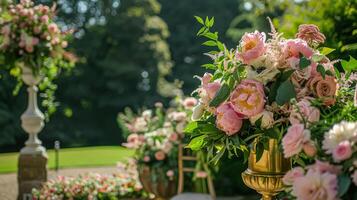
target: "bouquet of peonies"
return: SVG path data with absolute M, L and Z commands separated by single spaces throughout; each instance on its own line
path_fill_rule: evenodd
M 163 107 L 162 103 L 155 103 L 156 108 L 152 110 L 145 110 L 138 116 L 132 113 L 132 111 L 128 109 L 125 114 L 121 113 L 118 118 L 125 135 L 128 135 L 127 140 L 123 145 L 129 148 L 135 149 L 135 157 L 139 165 L 140 164 L 158 169 L 163 170 L 169 179 L 173 179 L 177 172 L 178 164 L 177 166 L 178 145 L 183 136 L 183 132 L 190 114 L 190 110 L 196 105 L 197 101 L 195 98 L 187 98 L 183 100 L 177 98 L 174 106 L 166 110 Z
M 319 134 L 314 135 L 316 130 L 325 130 L 337 122 L 344 120 L 357 121 L 357 115 L 353 100 L 355 83 L 355 75 L 351 72 L 357 68 L 357 61 L 351 57 L 349 61 L 341 60 L 332 61 L 326 56 L 334 50 L 320 45 L 324 43 L 325 37 L 315 25 L 300 25 L 296 38 L 287 39 L 277 32 L 271 22 L 271 31 L 269 39 L 265 33 L 257 31 L 244 34 L 237 48 L 229 50 L 218 40 L 218 33 L 211 31 L 215 19 L 196 17 L 197 21 L 204 26 L 199 30 L 198 35 L 209 39 L 202 45 L 217 48 L 205 54 L 212 58 L 213 62 L 202 66 L 213 72 L 199 77 L 201 85 L 195 92 L 199 99 L 199 104 L 194 108 L 192 116 L 193 122 L 188 125 L 185 130 L 191 137 L 190 148 L 194 150 L 206 149 L 210 160 L 216 162 L 227 152 L 228 156 L 243 155 L 246 161 L 249 154 L 248 145 L 255 141 L 257 161 L 259 160 L 264 150 L 268 148 L 268 139 L 277 139 L 282 144 L 286 158 L 291 157 L 298 163 L 305 158 L 315 156 L 318 146 Z M 336 117 L 331 122 L 332 116 Z
M 93 199 L 104 200 L 128 199 L 135 198 L 147 197 L 147 194 L 143 190 L 138 177 L 135 161 L 129 159 L 129 163 L 118 163 L 119 172 L 113 175 L 88 174 L 83 176 L 73 177 L 67 177 L 59 176 L 57 179 L 51 180 L 44 184 L 41 190 L 33 190 L 34 200 L 46 200 L 50 199 L 63 200 L 68 199 L 89 200 Z
M 24 67 L 31 69 L 35 76 L 39 76 L 43 77 L 41 88 L 42 90 L 47 89 L 47 96 L 54 95 L 50 92 L 56 88 L 52 81 L 62 69 L 70 69 L 76 61 L 76 57 L 71 53 L 65 50 L 68 45 L 68 41 L 73 32 L 70 30 L 63 33 L 54 21 L 56 10 L 55 4 L 51 8 L 42 4 L 36 5 L 30 0 L 21 0 L 20 4 L 15 4 L 11 3 L 1 8 L 0 17 L 0 69 L 8 70 L 11 75 L 16 77 L 21 84 L 21 72 Z M 51 107 L 48 102 L 43 106 Z M 48 100 L 53 100 L 49 96 Z

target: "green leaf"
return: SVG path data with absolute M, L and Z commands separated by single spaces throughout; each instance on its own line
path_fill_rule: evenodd
M 275 99 L 278 104 L 279 105 L 283 105 L 291 100 L 291 99 L 296 97 L 296 94 L 295 89 L 293 85 L 290 80 L 286 80 L 280 85 L 277 91 L 277 94 Z
M 347 192 L 350 186 L 351 182 L 351 180 L 348 175 L 344 174 L 343 175 L 339 175 L 338 178 L 338 196 L 341 197 Z
M 329 70 L 326 70 L 326 75 L 333 76 L 334 76 L 333 72 Z
M 212 27 L 214 24 L 215 18 L 213 16 L 209 22 L 209 27 Z
M 225 49 L 225 48 L 223 44 L 224 43 L 220 43 L 222 42 L 217 41 L 217 45 L 219 49 L 219 50 L 224 51 Z
M 205 26 L 210 27 L 210 21 L 208 17 L 209 16 L 206 16 L 205 23 L 204 22 Z
M 194 16 L 197 21 L 198 22 L 203 25 L 204 25 L 204 22 L 202 18 L 198 16 Z
M 217 69 L 216 65 L 212 64 L 205 64 L 201 66 L 204 67 L 207 69 L 216 70 Z
M 201 45 L 208 46 L 215 46 L 218 44 L 214 41 L 210 40 L 205 42 Z
M 326 72 L 324 67 L 323 66 L 319 64 L 317 67 L 317 72 L 319 72 L 323 78 L 324 80 L 325 78 Z
M 279 80 L 282 82 L 283 82 L 289 79 L 291 76 L 295 71 L 296 70 L 286 70 L 288 71 L 284 71 L 281 76 Z
M 205 142 L 205 137 L 206 139 L 207 135 L 203 135 L 193 138 L 187 146 L 187 148 L 189 148 L 194 151 L 198 151 L 199 150 L 203 147 Z
M 299 63 L 300 69 L 303 69 L 307 67 L 311 64 L 311 61 L 307 59 L 307 58 L 303 56 L 302 58 L 301 56 Z
M 325 56 L 320 54 L 314 54 L 311 59 L 312 61 L 317 62 L 321 61 Z
M 321 53 L 322 54 L 326 56 L 327 55 L 333 52 L 334 51 L 336 50 L 331 48 L 325 47 L 323 47 L 319 49 Z
M 218 38 L 218 33 L 214 33 L 208 32 L 209 33 L 205 33 L 204 36 L 208 38 L 213 40 L 217 40 Z
M 351 72 L 355 70 L 357 70 L 357 60 L 351 56 L 350 55 L 350 59 L 349 61 L 343 60 L 342 59 L 341 64 L 343 68 L 346 72 Z
M 260 143 L 257 143 L 255 148 L 257 149 L 255 149 L 256 153 L 256 162 L 258 162 L 261 158 L 263 154 L 264 150 L 264 146 L 263 143 L 259 142 Z
M 187 133 L 193 133 L 198 127 L 198 122 L 196 121 L 192 121 L 194 122 L 191 122 L 185 127 L 184 132 Z
M 337 78 L 340 79 L 341 77 L 341 76 L 340 72 L 338 68 L 334 66 L 334 70 Z
M 205 33 L 206 27 L 202 27 L 197 33 L 196 35 L 198 36 L 202 34 L 204 31 Z
M 230 93 L 230 89 L 228 85 L 226 83 L 222 85 L 220 89 L 216 94 L 215 96 L 210 103 L 209 107 L 210 106 L 212 107 L 216 107 L 220 104 L 227 99 Z

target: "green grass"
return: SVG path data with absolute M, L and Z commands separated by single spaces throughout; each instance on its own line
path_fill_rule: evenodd
M 84 167 L 101 166 L 115 166 L 118 161 L 122 161 L 129 157 L 133 155 L 133 151 L 122 147 L 116 146 L 98 146 L 94 147 L 71 148 L 61 149 L 59 153 L 59 164 L 60 168 Z M 17 165 L 18 153 L 2 153 L 0 156 L 0 173 L 9 173 L 17 171 Z M 48 150 L 48 167 L 53 170 L 55 166 L 55 154 L 54 150 Z

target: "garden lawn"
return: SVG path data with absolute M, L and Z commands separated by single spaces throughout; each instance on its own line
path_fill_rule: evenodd
M 83 167 L 104 166 L 115 166 L 118 161 L 122 161 L 132 156 L 134 151 L 121 147 L 117 146 L 98 146 L 94 147 L 70 148 L 61 149 L 59 153 L 59 168 Z M 0 153 L 0 173 L 9 173 L 17 171 L 17 165 L 18 153 Z M 55 154 L 54 150 L 48 150 L 48 166 L 51 170 L 55 168 Z

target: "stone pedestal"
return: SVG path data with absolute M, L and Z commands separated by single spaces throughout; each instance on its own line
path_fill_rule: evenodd
M 32 189 L 35 188 L 39 189 L 43 183 L 47 180 L 47 155 L 43 154 L 32 155 L 30 154 L 20 154 L 18 162 L 18 184 L 19 188 L 18 193 L 18 200 L 23 200 L 32 199 L 31 196 Z

